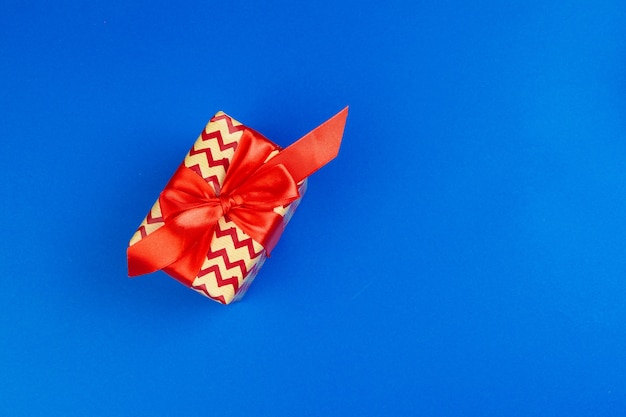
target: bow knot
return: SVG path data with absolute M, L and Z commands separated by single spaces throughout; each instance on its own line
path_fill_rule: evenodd
M 232 208 L 241 205 L 243 202 L 240 196 L 236 196 L 224 195 L 223 194 L 218 196 L 219 201 L 222 211 L 222 216 L 226 215 Z

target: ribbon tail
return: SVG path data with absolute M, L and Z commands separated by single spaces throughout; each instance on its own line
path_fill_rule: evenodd
M 169 273 L 173 272 L 177 279 L 184 283 L 191 283 L 202 265 L 210 244 L 205 235 L 213 233 L 213 226 L 206 230 L 196 229 L 181 231 L 179 227 L 172 227 L 166 224 L 127 249 L 128 265 L 128 275 L 132 277 L 155 272 L 162 269 Z
M 214 228 L 211 228 L 204 237 L 201 237 L 198 241 L 197 245 L 201 246 L 201 249 L 197 249 L 193 248 L 182 257 L 171 264 L 163 268 L 163 271 L 175 278 L 182 283 L 190 287 L 201 269 L 209 251 L 210 244 L 210 238 L 213 233 Z
M 181 257 L 184 251 L 185 247 L 182 236 L 176 234 L 176 230 L 165 225 L 134 244 L 127 249 L 128 267 L 128 275 L 132 277 L 145 274 L 151 273 L 161 269 L 171 264 Z
M 348 106 L 338 113 L 291 145 L 283 150 L 273 158 L 268 161 L 265 165 L 269 167 L 280 164 L 285 165 L 297 184 L 329 162 L 337 156 L 341 142 L 348 111 Z

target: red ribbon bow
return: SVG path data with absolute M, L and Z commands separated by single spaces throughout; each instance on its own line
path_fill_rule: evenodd
M 213 231 L 220 218 L 226 215 L 242 230 L 262 245 L 269 255 L 281 234 L 276 232 L 283 224 L 283 218 L 273 211 L 275 207 L 286 205 L 297 199 L 299 195 L 297 183 L 301 181 L 331 160 L 337 155 L 347 115 L 347 107 L 339 113 L 269 160 L 265 162 L 275 146 L 255 131 L 246 128 L 237 146 L 222 185 L 218 193 L 199 175 L 182 164 L 158 197 L 165 225 L 155 231 L 128 248 L 128 264 L 130 277 L 157 271 L 161 269 L 185 283 L 190 285 L 200 269 L 209 250 Z

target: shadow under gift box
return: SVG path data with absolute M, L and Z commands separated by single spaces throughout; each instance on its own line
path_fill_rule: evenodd
M 186 277 L 166 268 L 161 268 L 180 282 L 198 292 L 225 305 L 242 297 L 260 269 L 267 257 L 267 251 L 262 244 L 252 238 L 226 213 L 215 223 L 208 251 L 199 270 L 194 278 Z M 235 152 L 246 130 L 271 145 L 273 149 L 264 162 L 270 161 L 282 151 L 280 147 L 222 112 L 218 112 L 209 122 L 184 159 L 183 166 L 199 175 L 211 188 L 215 195 L 219 195 Z M 273 212 L 283 219 L 270 232 L 270 240 L 275 243 L 298 206 L 306 190 L 307 182 L 306 177 L 334 157 L 339 145 L 347 112 L 347 108 L 286 149 L 292 148 L 293 161 L 299 158 L 318 159 L 317 167 L 299 174 L 302 178 L 297 184 L 299 197 L 288 204 L 274 207 Z M 166 225 L 161 206 L 162 193 L 131 239 L 129 247 L 133 246 Z M 329 157 L 328 150 L 318 148 L 325 145 L 322 136 L 329 125 L 333 126 L 336 149 L 334 155 Z M 292 171 L 298 171 L 301 164 L 292 164 Z M 296 145 L 308 137 L 309 144 Z M 327 154 L 322 156 L 316 155 L 316 146 L 320 154 Z M 129 272 L 132 259 L 129 254 Z

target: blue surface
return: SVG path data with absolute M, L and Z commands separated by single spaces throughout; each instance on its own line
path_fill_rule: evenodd
M 617 1 L 511 2 L 274 2 L 258 5 L 245 2 L 71 2 L 4 1 L 0 18 L 0 214 L 2 221 L 0 248 L 0 416 L 218 415 L 223 416 L 617 416 L 626 414 L 626 140 L 626 3 Z M 126 277 L 125 250 L 129 238 L 211 115 L 220 109 L 285 146 L 348 104 L 351 108 L 340 157 L 312 177 L 307 194 L 274 253 L 242 302 L 224 307 L 198 295 L 160 273 L 131 280 Z

